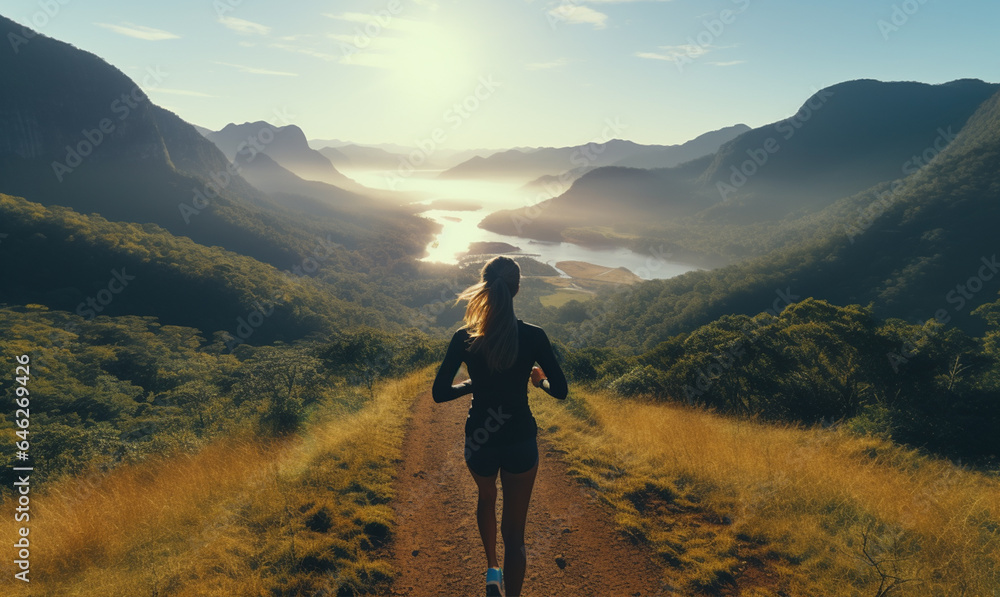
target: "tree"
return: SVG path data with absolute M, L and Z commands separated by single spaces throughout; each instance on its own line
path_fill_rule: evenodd
M 263 347 L 253 351 L 253 355 L 247 359 L 237 373 L 239 380 L 234 387 L 243 400 L 258 400 L 261 411 L 261 423 L 265 430 L 278 434 L 295 431 L 301 424 L 304 404 L 317 400 L 321 363 L 304 351 L 277 347 Z
M 368 327 L 360 327 L 355 329 L 339 332 L 320 352 L 320 357 L 328 370 L 347 379 L 348 383 L 364 385 L 372 396 L 375 384 L 378 380 L 393 373 L 398 363 L 398 345 L 394 337 L 382 331 Z

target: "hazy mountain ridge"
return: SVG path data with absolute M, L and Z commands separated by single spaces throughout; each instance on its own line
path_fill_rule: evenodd
M 238 154 L 250 158 L 258 154 L 265 154 L 286 169 L 305 180 L 314 180 L 341 187 L 347 190 L 356 190 L 365 188 L 337 170 L 329 160 L 319 152 L 309 147 L 305 134 L 300 127 L 292 124 L 276 126 L 264 121 L 258 121 L 239 124 L 231 123 L 219 131 L 208 134 L 206 137 L 222 150 L 230 161 L 234 161 Z
M 348 152 L 352 151 L 351 146 L 358 148 L 356 153 L 364 153 L 370 150 L 383 151 L 408 161 L 412 152 L 418 152 L 421 159 L 420 166 L 433 169 L 444 169 L 452 167 L 475 156 L 488 156 L 511 148 L 498 149 L 478 148 L 456 150 L 444 147 L 437 147 L 429 154 L 425 151 L 415 146 L 392 143 L 365 143 L 336 139 L 309 139 L 308 143 L 311 148 L 321 151 L 326 148 L 337 150 L 348 147 Z M 402 164 L 398 161 L 391 165 L 391 169 L 397 168 Z
M 941 322 L 975 334 L 983 332 L 984 320 L 969 313 L 977 306 L 995 302 L 1000 285 L 995 229 L 1000 223 L 1000 92 L 982 104 L 951 145 L 923 169 L 894 184 L 884 183 L 834 203 L 823 213 L 810 240 L 747 262 L 708 272 L 693 272 L 671 280 L 644 283 L 626 300 L 609 304 L 610 314 L 599 322 L 593 342 L 650 347 L 670 337 L 731 313 L 755 314 L 771 304 L 777 288 L 780 293 L 828 300 L 836 304 L 873 304 L 878 317 L 899 317 L 918 324 L 942 314 Z
M 377 170 L 391 170 L 399 167 L 401 162 L 405 163 L 407 155 L 403 153 L 392 152 L 376 147 L 368 147 L 355 144 L 349 144 L 337 147 L 324 147 L 318 151 L 326 157 L 336 166 L 354 169 Z
M 976 80 L 962 80 L 940 85 L 913 83 L 887 83 L 865 80 L 838 84 L 812 95 L 797 113 L 784 120 L 743 133 L 723 146 L 712 156 L 670 168 L 628 174 L 607 167 L 594 169 L 581 177 L 564 193 L 540 204 L 541 216 L 514 227 L 517 211 L 501 211 L 486 218 L 480 225 L 492 231 L 549 240 L 561 239 L 566 228 L 608 225 L 606 207 L 614 205 L 616 226 L 627 233 L 630 226 L 648 228 L 656 222 L 681 222 L 696 215 L 693 221 L 744 224 L 800 216 L 820 210 L 842 197 L 856 193 L 880 182 L 897 179 L 920 168 L 925 157 L 938 153 L 962 128 L 967 120 L 1000 86 Z
M 745 123 L 732 126 L 705 133 L 680 145 L 662 146 L 653 145 L 618 161 L 613 165 L 637 168 L 650 169 L 673 167 L 692 160 L 717 152 L 722 145 L 751 130 Z
M 0 52 L 0 63 L 6 80 L 16 84 L 16 92 L 4 93 L 0 99 L 0 191 L 47 205 L 65 205 L 83 213 L 96 212 L 109 219 L 142 223 L 151 222 L 206 245 L 218 245 L 284 268 L 301 260 L 315 237 L 331 236 L 346 248 L 356 247 L 361 239 L 384 234 L 400 243 L 398 255 L 420 251 L 424 241 L 412 242 L 430 231 L 428 222 L 399 213 L 394 220 L 381 208 L 375 210 L 372 220 L 361 226 L 337 222 L 345 214 L 332 203 L 305 222 L 287 211 L 281 202 L 254 187 L 242 178 L 223 152 L 188 123 L 150 102 L 136 82 L 94 55 L 57 40 L 37 35 L 15 52 Z M 0 34 L 21 33 L 24 29 L 12 21 L 0 17 Z M 151 70 L 144 75 L 143 86 L 157 85 L 170 77 Z M 305 147 L 304 135 L 297 128 L 284 135 Z M 353 218 L 359 218 L 368 202 L 352 206 Z
M 660 167 L 674 166 L 713 153 L 724 143 L 747 131 L 749 127 L 741 124 L 706 133 L 686 143 L 668 146 L 656 145 L 644 145 L 621 139 L 611 139 L 604 142 L 592 142 L 584 145 L 565 147 L 515 148 L 485 156 L 476 156 L 441 173 L 441 178 L 503 178 L 518 179 L 528 182 L 544 176 L 555 176 L 571 171 L 576 172 L 611 165 L 646 167 L 651 164 Z
M 781 217 L 794 210 L 822 208 L 831 201 L 860 191 L 880 182 L 903 177 L 920 168 L 925 152 L 937 153 L 953 139 L 980 105 L 1000 89 L 1000 85 L 974 80 L 958 80 L 938 85 L 910 82 L 883 82 L 871 80 L 855 80 L 833 85 L 812 95 L 793 116 L 743 135 L 720 148 L 715 160 L 702 176 L 705 194 L 714 192 L 721 201 L 744 201 L 748 208 L 734 211 L 741 217 L 753 216 L 747 209 L 763 212 L 758 217 Z

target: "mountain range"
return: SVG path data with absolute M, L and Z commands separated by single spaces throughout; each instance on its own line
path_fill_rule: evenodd
M 809 218 L 809 231 L 803 239 L 765 255 L 713 271 L 692 272 L 670 280 L 649 282 L 625 297 L 609 296 L 606 304 L 592 309 L 606 315 L 593 322 L 590 343 L 650 348 L 672 336 L 731 313 L 754 314 L 809 296 L 834 303 L 871 305 L 878 317 L 904 319 L 924 327 L 908 346 L 922 345 L 944 329 L 956 327 L 974 335 L 983 333 L 986 321 L 972 312 L 979 306 L 998 305 L 1000 263 L 995 231 L 1000 222 L 1000 91 L 983 101 L 969 118 L 958 113 L 954 139 L 924 166 L 894 180 L 882 182 L 860 192 L 831 202 L 825 209 Z M 980 90 L 992 87 L 978 82 L 961 82 L 943 88 Z M 910 347 L 900 345 L 897 356 L 911 353 Z M 908 84 L 904 88 L 918 91 L 927 88 Z M 610 174 L 629 175 L 615 169 Z
M 345 157 L 351 160 L 350 168 L 355 169 L 383 169 L 385 153 L 407 160 L 413 151 L 421 151 L 421 167 L 435 169 L 447 169 L 476 156 L 488 156 L 500 151 L 496 149 L 477 148 L 469 149 L 452 149 L 438 146 L 428 155 L 417 147 L 390 143 L 366 144 L 337 139 L 309 139 L 309 146 L 317 150 L 341 150 L 342 156 L 334 151 L 328 151 L 324 153 L 335 165 L 347 167 L 347 163 L 337 162 Z M 398 160 L 388 166 L 393 169 L 399 166 Z
M 282 167 L 304 180 L 324 182 L 347 190 L 363 192 L 368 190 L 338 171 L 327 157 L 310 147 L 302 130 L 296 125 L 275 126 L 263 121 L 239 124 L 231 123 L 219 131 L 205 133 L 205 137 L 219 147 L 230 161 L 234 161 L 239 155 L 244 163 L 252 163 L 252 158 L 260 154 L 266 155 Z
M 385 323 L 385 317 L 369 307 L 347 306 L 342 296 L 374 291 L 363 283 L 335 284 L 335 280 L 364 275 L 373 268 L 420 255 L 429 239 L 433 224 L 389 203 L 323 182 L 305 180 L 291 170 L 351 185 L 322 155 L 308 148 L 300 128 L 256 123 L 228 127 L 217 138 L 225 152 L 193 126 L 149 100 L 140 84 L 93 54 L 42 35 L 34 35 L 15 52 L 0 52 L 0 71 L 9 87 L 0 97 L 0 193 L 4 194 L 0 232 L 8 235 L 0 245 L 0 275 L 9 282 L 0 287 L 0 302 L 33 303 L 70 311 L 108 280 L 111 271 L 144 272 L 142 280 L 109 304 L 104 314 L 156 315 L 166 323 L 196 326 L 208 333 L 233 327 L 236 318 L 280 298 L 283 305 L 273 320 L 284 322 L 254 336 L 255 343 L 281 337 L 290 340 L 318 329 L 332 329 L 339 318 Z M 236 156 L 240 138 L 254 134 L 271 152 Z M 407 309 L 380 293 L 369 304 L 384 303 L 385 311 L 403 319 Z M 0 36 L 22 35 L 25 28 L 0 16 Z M 142 86 L 156 85 L 158 72 L 146 73 Z M 279 276 L 281 270 L 295 273 L 290 279 Z M 211 308 L 198 303 L 210 299 Z
M 528 182 L 546 176 L 555 176 L 570 172 L 574 176 L 601 166 L 618 165 L 632 165 L 636 167 L 671 167 L 713 153 L 724 143 L 749 130 L 748 126 L 740 124 L 704 134 L 683 144 L 670 146 L 654 145 L 643 145 L 622 139 L 611 139 L 604 141 L 595 141 L 584 145 L 567 147 L 516 148 L 495 153 L 486 157 L 476 156 L 441 173 L 439 177 L 449 179 L 479 178 L 496 179 L 510 179 Z
M 370 147 L 354 144 L 349 144 L 337 147 L 324 147 L 318 151 L 337 167 L 366 170 L 390 170 L 398 168 L 401 162 L 406 162 L 407 154 L 392 152 L 376 147 Z
M 614 166 L 594 169 L 577 180 L 568 191 L 538 205 L 539 217 L 520 219 L 516 210 L 499 212 L 488 217 L 479 225 L 492 231 L 547 240 L 560 240 L 568 228 L 607 227 L 609 208 L 613 210 L 617 230 L 627 235 L 654 222 L 705 222 L 743 224 L 781 220 L 817 212 L 836 200 L 880 183 L 901 178 L 920 169 L 952 141 L 978 107 L 998 90 L 1000 86 L 977 80 L 960 80 L 938 85 L 857 80 L 825 88 L 807 99 L 799 111 L 783 120 L 745 132 L 720 147 L 717 152 L 670 168 L 643 169 Z
M 72 310 L 108 272 L 123 267 L 157 271 L 157 291 L 114 302 L 109 314 L 155 315 L 215 332 L 273 292 L 247 279 L 272 280 L 288 305 L 287 328 L 306 335 L 315 325 L 330 330 L 348 310 L 344 304 L 326 304 L 323 295 L 365 306 L 355 319 L 396 325 L 407 318 L 405 283 L 394 296 L 369 284 L 372 271 L 390 280 L 419 275 L 413 262 L 428 242 L 433 225 L 358 186 L 340 172 L 330 158 L 388 163 L 402 154 L 348 144 L 325 153 L 314 149 L 298 126 L 253 122 L 212 131 L 193 126 L 149 101 L 135 81 L 94 55 L 39 34 L 15 53 L 0 53 L 0 67 L 18 92 L 0 95 L 0 177 L 4 222 L 18 222 L 1 245 L 4 279 L 33 281 L 0 288 L 0 300 Z M 918 318 L 949 304 L 950 291 L 992 262 L 1000 130 L 999 86 L 972 79 L 937 85 L 860 80 L 835 85 L 811 95 L 795 115 L 762 128 L 718 130 L 686 144 L 693 153 L 721 143 L 717 151 L 671 167 L 653 168 L 670 150 L 609 140 L 599 158 L 616 163 L 587 172 L 565 193 L 541 204 L 534 216 L 518 220 L 518 210 L 492 215 L 483 226 L 556 241 L 568 231 L 592 228 L 655 235 L 657 227 L 672 222 L 713 231 L 716 224 L 741 224 L 744 236 L 758 233 L 752 222 L 766 222 L 777 237 L 798 226 L 781 249 L 728 268 L 639 285 L 601 342 L 635 341 L 644 345 L 733 311 L 758 312 L 775 288 L 841 302 L 877 302 L 882 315 Z M 552 164 L 581 148 L 514 148 L 470 163 L 510 164 L 511 172 Z M 316 251 L 317 237 L 326 251 L 308 287 L 277 282 L 273 272 L 293 269 Z M 196 318 L 198 296 L 217 296 L 212 317 Z M 976 321 L 955 304 L 948 317 L 971 331 Z M 23 31 L 20 26 L 0 18 L 0 34 Z M 116 237 L 113 226 L 127 224 L 129 230 Z
M 0 65 L 7 81 L 16 83 L 17 93 L 5 93 L 0 99 L 0 192 L 25 197 L 44 205 L 64 205 L 84 213 L 94 212 L 112 220 L 159 224 L 171 233 L 187 236 L 200 243 L 221 246 L 280 266 L 295 261 L 309 243 L 302 238 L 308 235 L 284 202 L 250 184 L 221 150 L 178 116 L 151 103 L 138 83 L 93 54 L 39 34 L 17 52 L 0 52 Z M 338 182 L 353 183 L 329 166 L 324 171 L 319 153 L 296 152 L 306 144 L 298 127 L 283 127 L 274 138 L 273 151 L 304 173 L 314 171 Z M 307 227 L 322 236 L 332 232 L 337 241 L 349 247 L 358 241 L 338 232 L 342 212 L 332 203 L 323 214 L 329 220 L 318 227 L 316 219 Z M 429 226 L 402 212 L 394 216 L 380 206 L 371 210 L 372 221 L 409 230 L 429 230 Z M 0 16 L 0 35 L 21 34 L 23 27 Z M 239 137 L 254 125 L 230 128 L 233 151 Z M 143 85 L 155 85 L 157 73 L 147 73 Z M 339 191 L 344 198 L 359 200 Z

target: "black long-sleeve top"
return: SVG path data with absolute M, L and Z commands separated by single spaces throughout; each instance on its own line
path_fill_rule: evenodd
M 527 387 L 532 367 L 538 362 L 549 381 L 548 393 L 557 399 L 565 399 L 568 393 L 567 381 L 556 359 L 547 335 L 541 328 L 518 320 L 518 356 L 514 366 L 502 371 L 491 372 L 482 354 L 468 350 L 470 337 L 465 329 L 458 330 L 453 336 L 432 388 L 433 399 L 438 403 L 450 401 L 473 392 L 473 396 L 465 426 L 465 436 L 481 444 L 503 445 L 534 437 L 537 432 L 537 426 L 528 406 Z M 460 385 L 451 385 L 463 361 L 466 365 L 470 379 Z

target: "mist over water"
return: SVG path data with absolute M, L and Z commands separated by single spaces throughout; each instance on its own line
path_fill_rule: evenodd
M 441 229 L 428 245 L 424 261 L 457 264 L 473 242 L 504 242 L 519 248 L 539 261 L 553 266 L 560 261 L 582 261 L 606 267 L 624 267 L 645 279 L 664 279 L 673 277 L 699 268 L 693 265 L 667 261 L 624 248 L 591 248 L 567 242 L 546 242 L 495 233 L 478 227 L 478 223 L 489 214 L 500 210 L 524 207 L 547 199 L 551 196 L 539 190 L 524 191 L 520 182 L 441 179 L 436 177 L 442 170 L 422 170 L 404 178 L 396 176 L 393 171 L 353 170 L 342 169 L 345 175 L 368 187 L 414 193 L 413 204 L 432 205 L 439 201 L 448 203 L 439 209 L 430 209 L 420 214 L 441 225 Z

